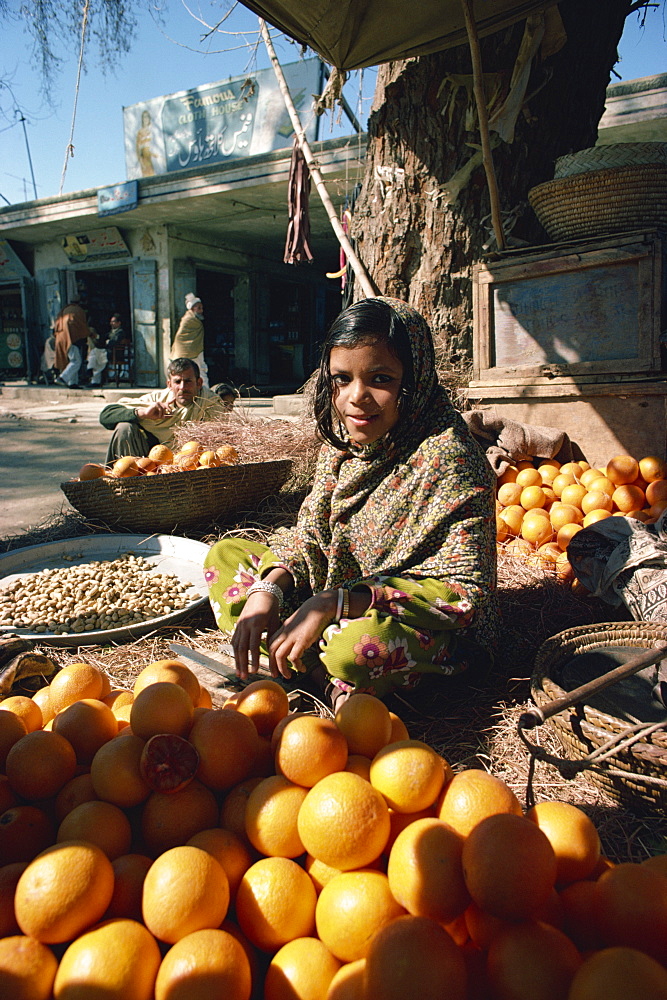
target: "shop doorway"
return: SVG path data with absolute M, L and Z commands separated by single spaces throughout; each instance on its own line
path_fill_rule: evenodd
M 203 303 L 205 322 L 205 348 L 204 352 L 208 369 L 209 384 L 213 385 L 234 378 L 235 356 L 234 291 L 236 283 L 235 275 L 196 268 L 196 293 Z
M 99 270 L 75 271 L 76 286 L 82 307 L 86 310 L 89 325 L 95 328 L 96 332 L 106 338 L 109 331 L 109 321 L 112 314 L 117 312 L 121 315 L 122 325 L 128 336 L 132 336 L 129 278 L 128 268 L 124 267 Z

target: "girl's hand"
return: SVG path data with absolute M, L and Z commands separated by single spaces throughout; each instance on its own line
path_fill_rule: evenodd
M 248 676 L 248 661 L 250 657 L 250 673 L 255 673 L 259 670 L 260 644 L 263 633 L 270 637 L 281 627 L 276 598 L 269 593 L 262 591 L 256 591 L 248 597 L 236 625 L 231 641 L 234 652 L 237 676 L 245 680 Z M 272 665 L 271 672 L 274 677 L 279 674 Z
M 306 671 L 302 661 L 303 653 L 320 638 L 325 628 L 334 621 L 337 603 L 337 590 L 322 592 L 310 598 L 273 633 L 269 632 L 269 657 L 271 673 L 275 677 L 279 673 L 286 678 L 292 677 L 292 668 L 300 672 Z

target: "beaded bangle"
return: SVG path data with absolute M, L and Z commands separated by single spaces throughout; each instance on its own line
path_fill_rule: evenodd
M 253 583 L 247 592 L 247 596 L 253 593 L 262 591 L 270 594 L 278 600 L 278 605 L 280 611 L 284 603 L 284 596 L 283 592 L 279 586 L 269 581 L 260 580 Z
M 338 590 L 336 616 L 334 620 L 337 624 L 344 618 L 349 619 L 349 591 L 344 588 L 339 588 Z

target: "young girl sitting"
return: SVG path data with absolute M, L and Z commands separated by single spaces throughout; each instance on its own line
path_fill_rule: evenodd
M 295 527 L 276 530 L 266 545 L 238 538 L 223 539 L 212 547 L 204 565 L 211 603 L 220 630 L 231 632 L 237 673 L 244 680 L 259 667 L 260 649 L 268 652 L 271 675 L 293 678 L 295 670 L 325 674 L 332 704 L 353 692 L 367 692 L 382 697 L 396 689 L 413 687 L 423 674 L 450 676 L 473 666 L 488 665 L 494 640 L 496 543 L 493 475 L 484 455 L 437 380 L 432 337 L 425 320 L 401 300 L 383 297 L 361 300 L 338 315 L 324 343 L 316 389 L 315 415 L 322 444 L 311 492 L 301 507 Z

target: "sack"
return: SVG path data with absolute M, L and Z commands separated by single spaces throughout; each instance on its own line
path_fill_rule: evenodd
M 106 365 L 108 360 L 107 351 L 102 348 L 93 347 L 89 349 L 87 359 L 87 368 L 91 370 L 102 370 Z
M 667 511 L 652 525 L 625 517 L 610 517 L 595 523 L 575 534 L 567 547 L 568 559 L 577 578 L 593 595 L 614 606 L 625 605 L 636 621 L 667 622 Z

